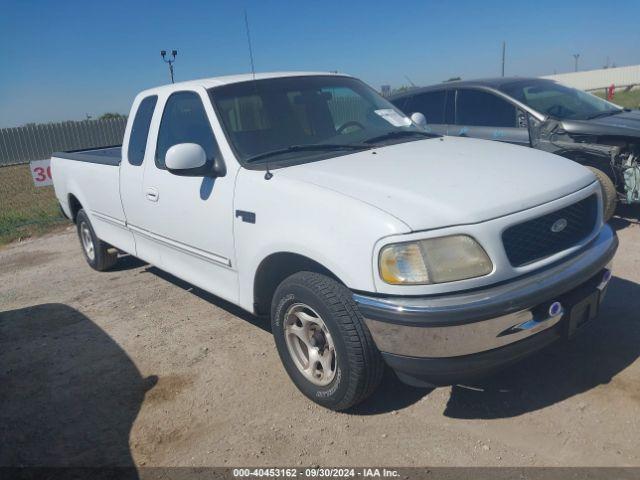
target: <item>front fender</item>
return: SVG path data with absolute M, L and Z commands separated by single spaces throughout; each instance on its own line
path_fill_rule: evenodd
M 291 179 L 275 171 L 273 178 L 265 181 L 263 172 L 243 169 L 238 176 L 234 209 L 255 213 L 255 223 L 247 222 L 240 217 L 235 217 L 234 234 L 239 281 L 240 303 L 244 309 L 253 310 L 255 275 L 262 261 L 274 253 L 287 252 L 303 256 L 321 265 L 332 273 L 350 289 L 365 291 L 375 291 L 372 267 L 373 247 L 380 238 L 390 235 L 408 232 L 408 227 L 397 219 L 373 206 L 318 186 Z

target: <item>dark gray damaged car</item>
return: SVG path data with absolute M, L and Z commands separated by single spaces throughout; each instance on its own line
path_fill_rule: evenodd
M 640 203 L 640 111 L 625 109 L 588 93 L 561 85 L 551 80 L 536 78 L 505 77 L 494 79 L 449 82 L 428 87 L 414 89 L 394 95 L 389 100 L 407 114 L 422 113 L 426 119 L 426 128 L 438 134 L 470 137 L 509 142 L 543 150 L 569 158 L 592 169 L 602 184 L 605 206 L 605 220 L 614 214 L 616 203 Z

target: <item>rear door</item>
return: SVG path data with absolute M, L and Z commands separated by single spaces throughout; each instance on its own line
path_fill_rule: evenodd
M 489 91 L 469 88 L 461 88 L 456 90 L 455 103 L 455 125 L 449 128 L 448 134 L 459 136 L 501 141 L 522 145 L 530 146 L 526 114 L 505 99 Z
M 127 224 L 139 225 L 145 216 L 145 206 L 142 200 L 144 169 L 144 165 L 153 159 L 153 146 L 149 140 L 149 135 L 152 122 L 156 114 L 156 106 L 158 102 L 158 95 L 150 95 L 135 99 L 131 113 L 132 123 L 131 129 L 123 141 L 122 160 L 120 167 L 120 196 Z M 129 251 L 137 256 L 141 256 L 137 245 L 136 245 Z M 137 236 L 133 234 L 134 241 Z

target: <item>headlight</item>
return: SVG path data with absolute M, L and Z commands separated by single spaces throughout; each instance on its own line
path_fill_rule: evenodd
M 492 262 L 482 247 L 472 237 L 465 235 L 456 235 L 411 242 L 392 244 L 384 247 L 380 252 L 379 261 L 380 277 L 389 284 L 429 284 L 449 282 L 482 276 L 490 273 L 493 268 Z

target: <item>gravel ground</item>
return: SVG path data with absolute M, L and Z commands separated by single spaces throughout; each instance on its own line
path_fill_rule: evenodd
M 613 220 L 621 241 L 612 282 L 598 322 L 573 342 L 557 344 L 496 376 L 475 385 L 422 390 L 404 386 L 389 372 L 376 396 L 349 413 L 333 413 L 311 403 L 295 389 L 280 364 L 266 323 L 169 275 L 129 257 L 121 259 L 117 270 L 98 274 L 86 265 L 73 229 L 1 248 L 0 255 L 0 423 L 3 429 L 0 465 L 265 466 L 269 465 L 512 466 L 640 466 L 640 228 L 637 213 Z

